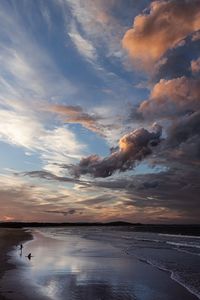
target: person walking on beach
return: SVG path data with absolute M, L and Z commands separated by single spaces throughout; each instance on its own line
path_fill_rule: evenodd
M 23 245 L 21 243 L 20 248 L 20 257 L 22 257 L 22 255 Z

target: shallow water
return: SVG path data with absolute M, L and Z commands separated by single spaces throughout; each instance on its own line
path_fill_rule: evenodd
M 178 276 L 180 270 L 180 264 L 182 264 L 182 272 L 186 270 L 187 280 L 192 274 L 195 279 L 192 264 L 193 259 L 199 258 L 198 253 L 185 253 L 186 244 L 189 243 L 191 252 L 191 245 L 198 246 L 199 239 L 185 238 L 186 240 L 180 242 L 180 237 L 165 236 L 156 234 L 127 232 L 126 231 L 112 228 L 46 228 L 35 232 L 34 235 L 35 239 L 25 244 L 22 253 L 18 250 L 14 251 L 12 259 L 18 262 L 18 269 L 14 271 L 10 271 L 5 278 L 5 282 L 9 283 L 8 276 L 18 282 L 17 298 L 10 294 L 10 299 L 36 299 L 36 296 L 31 292 L 37 293 L 37 298 L 59 300 L 67 299 L 92 300 L 162 300 L 193 300 L 198 298 L 188 292 L 187 289 L 180 285 L 170 278 L 171 273 L 159 270 L 158 267 L 168 270 L 175 268 L 177 273 L 173 270 L 173 276 Z M 184 244 L 184 249 L 173 250 L 173 247 L 180 247 L 173 243 Z M 185 262 L 186 269 L 184 269 L 183 255 L 190 257 Z M 31 252 L 33 256 L 30 261 L 26 256 Z M 190 265 L 191 270 L 187 269 L 187 265 Z M 24 289 L 20 289 L 22 282 Z

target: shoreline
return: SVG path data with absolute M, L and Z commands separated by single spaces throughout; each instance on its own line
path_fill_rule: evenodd
M 32 233 L 27 229 L 5 229 L 0 229 L 0 249 L 1 253 L 0 262 L 0 300 L 6 300 L 8 295 L 8 299 L 14 299 L 12 294 L 12 288 L 6 288 L 4 291 L 1 285 L 2 281 L 2 278 L 6 273 L 8 271 L 14 272 L 16 275 L 17 267 L 17 263 L 13 262 L 14 261 L 9 261 L 11 251 L 16 249 L 13 248 L 21 244 L 26 244 L 26 249 L 28 246 L 27 244 L 32 242 L 36 243 L 37 237 L 35 240 L 34 232 Z M 188 291 L 190 295 L 199 298 L 197 294 L 175 278 L 173 272 L 169 270 L 161 268 L 155 265 L 148 261 L 138 258 L 136 255 L 135 257 L 137 260 L 147 264 L 156 269 L 162 271 L 169 273 L 168 277 L 174 282 L 176 282 L 176 284 L 181 286 Z M 39 294 L 37 294 L 38 290 L 37 286 L 32 286 L 34 292 L 37 297 L 42 296 L 41 299 L 48 299 Z M 48 239 L 52 239 L 53 244 L 55 241 L 54 237 L 53 239 L 43 234 L 42 233 L 41 240 L 38 244 L 39 246 L 42 240 Z M 13 279 L 11 286 L 18 286 Z M 25 290 L 30 290 L 31 286 L 24 286 Z M 73 274 L 70 275 L 73 276 Z M 86 239 L 89 240 L 91 239 Z
M 90 227 L 101 227 L 116 228 L 116 229 L 120 228 L 121 230 L 137 232 L 145 232 L 163 234 L 177 235 L 186 236 L 195 236 L 200 237 L 200 224 L 150 224 L 130 223 L 126 222 L 116 221 L 117 222 L 99 223 L 56 223 L 24 222 L 0 222 L 0 228 L 35 228 L 64 227 L 68 228 L 79 227 L 85 228 Z
M 197 290 L 194 290 L 189 287 L 184 283 L 178 279 L 176 278 L 175 274 L 172 270 L 164 268 L 165 267 L 158 266 L 150 261 L 146 259 L 142 259 L 137 256 L 135 256 L 139 261 L 140 259 L 140 261 L 152 266 L 152 267 L 165 272 L 170 274 L 170 278 L 178 284 L 180 285 L 188 291 L 188 292 L 196 297 L 198 298 L 196 299 L 200 299 L 200 295 L 195 291 Z
M 19 228 L 21 229 L 5 228 L 0 228 L 0 254 L 1 252 L 0 259 L 0 300 L 6 300 L 6 292 L 8 291 L 4 291 L 2 286 L 1 285 L 1 281 L 3 277 L 7 271 L 12 270 L 16 268 L 16 264 L 9 262 L 9 253 L 17 246 L 33 239 L 33 237 L 31 233 L 25 229 Z

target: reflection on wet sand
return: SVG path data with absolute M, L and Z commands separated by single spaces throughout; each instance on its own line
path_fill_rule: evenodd
M 18 273 L 21 276 L 24 286 L 32 284 L 38 293 L 37 299 L 68 300 L 132 300 L 174 300 L 176 299 L 189 300 L 197 299 L 185 289 L 170 279 L 169 274 L 159 270 L 128 255 L 121 249 L 103 241 L 96 241 L 87 239 L 75 234 L 69 234 L 65 240 L 47 237 L 42 234 L 37 232 L 34 240 L 25 244 L 21 260 L 18 255 L 16 259 L 21 262 L 21 268 Z M 30 286 L 28 291 L 24 290 L 20 299 L 32 299 L 30 293 Z M 27 261 L 28 254 L 31 254 L 31 259 Z
M 58 278 L 54 279 L 55 278 L 46 278 L 46 281 L 42 283 L 48 288 L 48 294 L 51 298 L 56 299 L 69 299 L 76 300 L 74 299 L 81 300 L 91 299 L 112 300 L 133 300 L 138 299 L 133 294 L 131 295 L 129 290 L 126 289 L 126 287 L 108 285 L 110 284 L 107 282 L 97 282 L 84 284 L 80 284 L 77 280 L 76 274 L 71 276 L 65 276 L 67 277 L 61 276 L 59 278 L 59 285 L 57 284 Z

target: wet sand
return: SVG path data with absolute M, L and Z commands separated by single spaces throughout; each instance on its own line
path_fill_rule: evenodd
M 186 289 L 171 279 L 169 273 L 160 270 L 144 262 L 128 256 L 119 249 L 109 244 L 102 241 L 96 241 L 74 235 L 69 235 L 65 241 L 47 237 L 35 231 L 34 240 L 24 244 L 23 255 L 20 255 L 20 250 L 16 250 L 11 253 L 11 263 L 17 263 L 17 269 L 7 271 L 1 282 L 6 289 L 14 292 L 6 295 L 8 299 L 30 300 L 34 299 L 85 300 L 160 300 L 193 300 L 197 299 L 194 295 L 190 294 Z M 26 256 L 30 251 L 33 256 L 30 261 Z
M 15 264 L 13 263 L 8 263 L 9 256 L 8 254 L 13 248 L 18 246 L 25 241 L 30 240 L 32 239 L 32 235 L 25 230 L 21 229 L 14 229 L 0 228 L 0 279 L 2 278 L 5 273 L 12 269 L 16 268 Z M 4 300 L 8 294 L 12 293 L 12 291 L 10 290 L 5 289 L 0 280 L 0 300 Z

